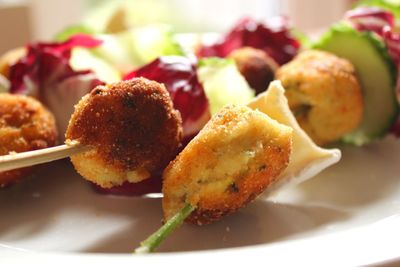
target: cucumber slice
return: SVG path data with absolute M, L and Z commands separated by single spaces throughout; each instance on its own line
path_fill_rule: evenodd
M 200 60 L 197 72 L 199 79 L 203 86 L 210 105 L 210 110 L 212 115 L 219 111 L 224 106 L 228 104 L 232 104 L 245 105 L 254 98 L 255 92 L 254 90 L 250 88 L 246 81 L 237 68 L 235 63 L 232 59 L 212 58 L 205 58 Z
M 318 42 L 314 44 L 313 48 L 327 51 L 349 60 L 354 65 L 363 91 L 364 99 L 364 112 L 363 119 L 356 130 L 344 136 L 343 141 L 357 145 L 363 145 L 387 133 L 397 116 L 398 108 L 395 91 L 396 69 L 382 41 L 378 39 L 375 35 L 369 32 L 361 32 L 357 31 L 347 24 L 339 24 L 334 26 L 326 33 L 322 37 Z

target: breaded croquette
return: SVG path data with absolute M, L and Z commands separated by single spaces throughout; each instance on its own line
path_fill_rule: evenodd
M 163 175 L 163 204 L 164 216 L 167 221 L 187 203 L 196 208 L 186 220 L 191 223 L 200 225 L 210 223 L 219 219 L 223 216 L 234 212 L 254 199 L 270 185 L 274 183 L 288 164 L 292 145 L 292 129 L 273 120 L 263 113 L 252 110 L 247 107 L 227 106 L 219 111 L 166 169 Z
M 85 178 L 104 188 L 109 188 L 121 184 L 126 181 L 131 182 L 139 182 L 150 177 L 151 173 L 164 168 L 176 154 L 182 138 L 182 121 L 179 112 L 174 109 L 172 101 L 164 85 L 142 78 L 136 78 L 131 80 L 119 82 L 105 86 L 98 86 L 85 96 L 81 100 L 75 107 L 75 111 L 70 120 L 65 139 L 75 140 L 82 144 L 93 147 L 89 151 L 71 156 L 72 161 L 77 171 Z
M 57 135 L 55 120 L 52 114 L 39 102 L 33 98 L 20 95 L 0 94 L 0 155 L 6 155 L 10 153 L 16 153 L 40 149 L 50 147 L 56 145 Z M 4 172 L 0 172 L 0 188 L 8 184 L 18 180 L 29 173 L 29 168 L 23 168 Z
M 230 53 L 229 57 L 234 59 L 240 73 L 244 76 L 250 87 L 256 91 L 256 95 L 264 91 L 268 88 L 269 83 L 274 80 L 275 73 L 279 66 L 277 63 L 262 50 L 250 47 L 244 47 L 235 50 Z
M 326 144 L 337 140 L 347 133 L 355 129 L 359 124 L 363 115 L 363 98 L 361 89 L 353 66 L 348 60 L 340 58 L 330 53 L 313 50 L 309 50 L 301 53 L 292 61 L 278 69 L 276 76 L 282 83 L 285 88 L 290 107 L 300 125 L 315 142 L 320 145 Z

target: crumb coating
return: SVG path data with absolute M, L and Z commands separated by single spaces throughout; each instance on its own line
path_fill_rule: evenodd
M 300 125 L 313 140 L 319 145 L 323 145 L 336 141 L 346 134 L 357 128 L 362 119 L 364 107 L 362 91 L 353 65 L 347 60 L 330 53 L 316 50 L 309 50 L 301 53 L 292 61 L 278 69 L 276 76 L 282 83 L 286 91 L 285 93 L 291 109 Z
M 260 112 L 244 107 L 228 106 L 219 111 L 212 119 L 165 170 L 163 176 L 163 207 L 165 219 L 170 218 L 188 202 L 197 209 L 188 217 L 187 221 L 198 225 L 211 223 L 226 215 L 234 212 L 254 199 L 277 180 L 280 173 L 287 167 L 291 153 L 292 141 L 292 129 L 279 123 Z
M 16 153 L 30 151 L 50 147 L 56 145 L 57 135 L 57 131 L 54 116 L 38 101 L 30 97 L 20 95 L 0 94 L 0 155 L 6 155 L 10 153 Z M 10 183 L 17 181 L 24 176 L 29 174 L 31 168 L 22 168 L 10 171 L 0 172 L 0 187 L 3 187 Z
M 90 151 L 72 156 L 71 159 L 77 171 L 85 178 L 105 188 L 120 185 L 125 181 L 134 182 L 139 182 L 150 177 L 151 173 L 159 170 L 166 166 L 175 155 L 180 145 L 182 137 L 182 122 L 179 112 L 174 109 L 172 101 L 164 85 L 142 78 L 136 78 L 131 80 L 118 82 L 110 85 L 96 87 L 75 106 L 75 111 L 70 120 L 66 135 L 66 140 L 75 140 L 81 143 L 92 147 Z

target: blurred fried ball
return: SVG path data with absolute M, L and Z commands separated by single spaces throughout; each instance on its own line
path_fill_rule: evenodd
M 55 145 L 57 138 L 57 131 L 54 117 L 40 102 L 30 97 L 20 95 L 0 94 L 0 155 L 5 155 L 15 153 L 47 148 Z M 4 172 L 0 172 L 0 188 L 17 180 L 30 173 L 30 168 L 23 168 Z
M 357 79 L 354 66 L 347 60 L 330 53 L 316 50 L 310 50 L 302 52 L 291 61 L 277 70 L 276 78 L 282 81 L 290 107 L 300 125 L 317 144 L 322 145 L 333 142 L 355 129 L 359 124 L 363 115 L 363 99 L 361 87 Z

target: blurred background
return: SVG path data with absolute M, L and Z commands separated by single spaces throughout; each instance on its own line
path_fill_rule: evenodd
M 309 32 L 316 31 L 325 27 L 341 18 L 344 12 L 351 4 L 351 0 L 322 1 L 318 0 L 210 0 L 132 0 L 126 1 L 116 0 L 0 0 L 0 33 L 2 37 L 0 44 L 0 53 L 34 40 L 50 40 L 59 32 L 67 26 L 74 25 L 84 22 L 94 29 L 102 29 L 111 25 L 106 25 L 112 15 L 115 23 L 126 23 L 134 25 L 144 24 L 152 22 L 163 22 L 173 25 L 177 32 L 199 31 L 204 32 L 211 31 L 216 32 L 225 30 L 232 26 L 238 19 L 244 16 L 250 16 L 260 19 L 283 14 L 289 17 L 293 25 L 302 31 Z

